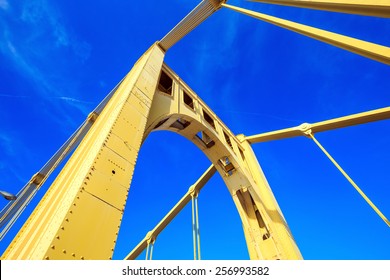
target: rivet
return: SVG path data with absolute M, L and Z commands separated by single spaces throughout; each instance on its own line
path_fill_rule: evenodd
M 46 255 L 45 260 L 49 260 L 49 257 L 47 256 Z
M 56 239 L 60 239 L 60 236 L 58 235 L 57 234 Z
M 72 214 L 74 212 L 72 210 L 68 212 Z
M 62 225 L 61 229 L 64 230 L 65 229 Z
M 66 254 L 66 250 L 65 249 L 62 251 L 65 255 Z
M 84 260 L 84 257 L 82 255 L 80 259 Z
M 67 222 L 69 222 L 69 219 L 67 218 L 64 220 Z
M 75 253 L 72 253 L 72 256 L 75 257 Z
M 76 206 L 75 202 L 73 205 Z
M 53 245 L 52 244 L 51 249 L 55 249 L 55 246 Z

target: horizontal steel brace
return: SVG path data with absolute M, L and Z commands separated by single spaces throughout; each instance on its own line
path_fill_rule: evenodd
M 305 136 L 309 131 L 314 134 L 314 133 L 346 127 L 356 125 L 362 124 L 370 122 L 378 121 L 390 118 L 390 107 L 386 107 L 379 109 L 365 112 L 342 117 L 328 120 L 311 124 L 303 124 L 299 126 L 289 128 L 265 133 L 249 136 L 245 138 L 251 144 L 294 137 L 301 136 Z

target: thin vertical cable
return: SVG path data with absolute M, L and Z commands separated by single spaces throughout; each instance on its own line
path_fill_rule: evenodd
M 195 214 L 195 208 L 194 197 L 193 195 L 191 199 L 192 203 L 192 220 L 193 238 L 193 246 L 194 260 L 198 259 L 197 258 L 197 254 L 196 251 L 197 251 L 196 240 L 196 231 Z
M 145 260 L 148 260 L 149 254 L 150 244 L 148 241 L 146 251 L 146 255 Z
M 152 260 L 153 256 L 154 246 L 154 241 L 152 241 L 150 245 L 150 253 L 149 260 Z
M 195 201 L 195 212 L 196 220 L 197 238 L 198 256 L 198 260 L 201 260 L 201 256 L 200 239 L 200 230 L 199 221 L 198 204 L 198 196 L 196 196 Z

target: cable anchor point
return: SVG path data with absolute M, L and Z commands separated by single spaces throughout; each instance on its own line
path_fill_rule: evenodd
M 308 123 L 303 123 L 296 128 L 301 132 L 302 132 L 303 135 L 308 137 L 311 138 L 313 137 L 312 130 L 312 125 Z

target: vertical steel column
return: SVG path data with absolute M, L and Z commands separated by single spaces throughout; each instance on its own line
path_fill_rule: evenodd
M 6 259 L 110 259 L 113 253 L 135 164 L 143 137 L 147 120 L 158 81 L 165 52 L 155 43 L 137 62 L 110 99 L 93 125 L 32 214 L 1 258 Z

